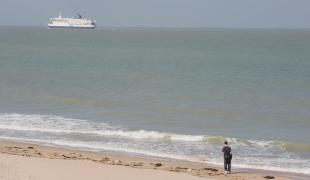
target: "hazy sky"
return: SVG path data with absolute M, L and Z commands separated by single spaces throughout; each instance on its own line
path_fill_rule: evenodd
M 310 0 L 0 0 L 0 25 L 32 25 L 45 26 L 49 18 L 55 16 L 60 12 L 65 16 L 72 16 L 78 12 L 88 17 L 96 19 L 98 26 L 119 26 L 142 27 L 146 26 L 157 27 L 217 27 L 238 28 L 242 27 L 251 28 L 310 28 Z

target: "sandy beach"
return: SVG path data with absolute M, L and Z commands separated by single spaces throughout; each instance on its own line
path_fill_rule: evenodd
M 1 171 L 0 179 L 10 179 L 33 180 L 37 179 L 48 180 L 55 180 L 53 179 L 64 180 L 72 179 L 79 180 L 89 179 L 96 180 L 105 179 L 109 180 L 118 179 L 138 179 L 168 179 L 191 180 L 199 180 L 204 178 L 195 177 L 185 174 L 181 174 L 159 171 L 136 169 L 120 166 L 104 165 L 83 160 L 72 160 L 50 159 L 22 157 L 13 155 L 9 155 L 1 154 L 0 158 L 1 164 L 0 163 Z
M 213 179 L 294 179 L 295 176 L 291 174 L 281 174 L 276 172 L 262 171 L 263 172 L 255 171 L 236 170 L 231 174 L 225 175 L 221 168 L 211 165 L 186 162 L 178 162 L 170 160 L 149 159 L 122 155 L 118 155 L 107 153 L 99 153 L 51 147 L 31 144 L 6 141 L 0 141 L 0 180 L 16 180 L 20 179 L 27 180 L 34 180 L 38 179 L 42 180 L 59 179 L 57 180 L 67 179 L 73 179 L 77 180 L 81 179 L 109 179 L 113 180 L 130 179 L 147 179 L 151 180 L 164 179 L 192 180 Z

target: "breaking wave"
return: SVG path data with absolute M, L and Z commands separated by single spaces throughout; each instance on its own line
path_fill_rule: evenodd
M 128 130 L 124 128 L 112 126 L 103 122 L 97 122 L 80 119 L 75 119 L 51 115 L 27 114 L 0 114 L 0 139 L 6 139 L 30 142 L 48 145 L 64 146 L 99 151 L 105 150 L 110 151 L 118 151 L 128 153 L 134 153 L 149 156 L 187 160 L 197 162 L 207 162 L 217 164 L 221 164 L 221 154 L 219 150 L 225 140 L 228 140 L 233 147 L 237 156 L 234 160 L 234 165 L 240 167 L 263 169 L 273 169 L 279 171 L 290 169 L 291 172 L 310 174 L 310 168 L 304 166 L 310 163 L 310 159 L 304 159 L 295 154 L 300 152 L 305 153 L 310 153 L 310 145 L 279 141 L 263 140 L 248 140 L 244 139 L 220 136 L 202 135 L 191 135 L 172 133 L 143 130 Z M 286 164 L 286 168 L 281 166 Z M 247 160 L 251 157 L 251 161 Z
M 102 122 L 95 122 L 79 119 L 66 118 L 61 116 L 32 114 L 33 115 L 23 114 L 0 114 L 0 129 L 18 131 L 27 131 L 47 133 L 66 134 L 80 134 L 98 136 L 111 136 L 124 138 L 143 139 L 155 139 L 171 141 L 185 141 L 221 145 L 226 140 L 230 142 L 230 144 L 237 144 L 241 146 L 252 146 L 263 147 L 280 146 L 289 151 L 296 152 L 310 152 L 310 144 L 304 144 L 290 143 L 277 141 L 247 140 L 220 136 L 200 135 L 188 135 L 153 131 L 141 130 L 131 131 L 117 127 L 114 127 Z

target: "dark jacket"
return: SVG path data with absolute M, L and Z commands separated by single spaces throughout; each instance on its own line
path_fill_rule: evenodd
M 226 145 L 227 146 L 224 146 L 222 150 L 224 157 L 224 159 L 232 159 L 232 156 L 231 147 L 230 147 Z

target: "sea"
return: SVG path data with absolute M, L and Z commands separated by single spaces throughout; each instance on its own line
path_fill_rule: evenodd
M 99 152 L 113 152 L 145 157 L 165 158 L 173 160 L 181 160 L 219 165 L 224 164 L 221 149 L 225 140 L 229 142 L 233 152 L 233 168 L 250 168 L 310 174 L 310 29 L 206 29 L 174 28 L 99 28 L 94 30 L 50 29 L 43 27 L 0 27 L 0 139 L 80 149 Z

